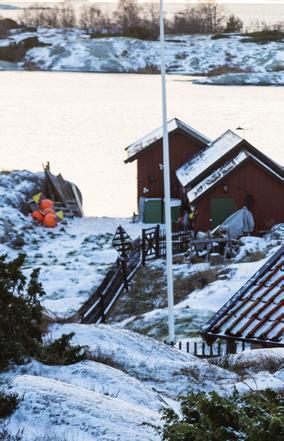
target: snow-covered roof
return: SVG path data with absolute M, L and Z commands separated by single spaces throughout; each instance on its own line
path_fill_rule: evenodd
M 275 345 L 284 346 L 284 246 L 282 246 L 265 264 L 211 319 L 202 330 L 202 334 L 208 337 L 222 338 L 230 338 L 236 340 L 244 340 L 253 342 L 275 344 Z
M 209 175 L 207 176 L 194 187 L 187 192 L 188 201 L 193 202 L 213 186 L 222 179 L 230 173 L 247 159 L 250 158 L 259 164 L 264 168 L 274 175 L 284 183 L 284 178 L 278 173 L 258 158 L 246 150 L 241 150 L 237 155 L 216 169 Z
M 230 130 L 228 130 L 213 142 L 204 150 L 200 152 L 196 155 L 188 162 L 179 168 L 176 172 L 177 177 L 182 185 L 185 187 L 186 186 L 200 175 L 216 162 L 229 152 L 244 140 L 236 134 Z
M 149 147 L 155 142 L 163 138 L 163 127 L 161 126 L 140 139 L 132 144 L 126 148 L 128 156 L 126 162 L 132 161 L 132 160 L 136 159 L 136 155 L 145 149 Z M 180 129 L 205 145 L 209 145 L 211 142 L 211 140 L 194 129 L 177 118 L 173 118 L 167 123 L 168 133 L 170 133 L 179 128 Z
M 222 179 L 232 171 L 249 157 L 249 155 L 246 151 L 242 150 L 233 158 L 229 161 L 222 165 L 216 170 L 199 183 L 187 193 L 188 201 L 193 202 L 205 192 L 219 181 Z

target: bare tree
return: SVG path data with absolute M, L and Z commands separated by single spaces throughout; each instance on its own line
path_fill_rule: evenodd
M 51 7 L 44 7 L 41 5 L 36 3 L 25 9 L 20 17 L 20 22 L 26 26 L 32 26 L 36 27 L 40 26 L 44 27 L 63 28 L 71 28 L 75 27 L 76 23 L 76 19 L 74 10 L 72 6 L 66 3 L 59 6 Z
M 95 32 L 99 34 L 106 32 L 113 32 L 113 24 L 110 20 L 108 15 L 102 12 L 102 10 L 95 6 L 91 4 L 92 5 L 85 4 L 80 8 L 79 26 L 87 31 L 87 33 L 93 33 Z
M 101 22 L 102 16 L 102 11 L 98 8 L 92 5 L 85 4 L 81 7 L 80 11 L 80 15 L 79 22 L 80 27 L 84 29 L 88 32 L 90 32 L 98 29 Z
M 76 19 L 75 12 L 73 6 L 72 6 L 66 2 L 61 5 L 55 9 L 58 15 L 59 27 L 66 29 L 74 28 L 76 24 Z
M 198 7 L 189 6 L 183 11 L 178 13 L 174 16 L 171 24 L 170 25 L 170 32 L 180 34 L 193 34 L 204 33 L 205 31 L 204 23 L 204 19 L 200 12 Z
M 224 18 L 223 11 L 223 7 L 218 4 L 216 0 L 200 0 L 200 4 L 197 9 L 200 14 L 201 19 L 203 20 L 204 32 L 207 33 L 214 33 L 222 31 Z
M 141 8 L 138 4 L 137 0 L 119 0 L 119 2 L 116 10 L 114 13 L 115 22 L 123 34 L 127 34 L 128 31 L 140 25 L 141 17 Z
M 149 3 L 144 6 L 142 11 L 143 15 L 141 20 L 143 27 L 149 31 L 149 37 L 150 35 L 152 39 L 154 39 L 158 38 L 160 32 L 159 25 L 159 7 L 157 3 Z

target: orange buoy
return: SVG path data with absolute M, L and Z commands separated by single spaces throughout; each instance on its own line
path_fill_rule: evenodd
M 44 214 L 44 215 L 51 214 L 55 214 L 55 210 L 54 212 L 53 208 L 47 208 L 43 210 Z
M 56 215 L 52 213 L 49 213 L 45 215 L 43 222 L 46 227 L 50 228 L 54 228 L 57 224 L 57 219 Z
M 34 210 L 32 214 L 33 219 L 40 223 L 43 222 L 44 218 L 43 214 L 38 210 Z
M 41 200 L 39 205 L 40 209 L 44 210 L 49 208 L 53 208 L 54 204 L 52 200 L 48 199 L 45 199 Z

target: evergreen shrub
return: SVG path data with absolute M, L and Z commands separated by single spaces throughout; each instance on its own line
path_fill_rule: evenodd
M 274 392 L 269 389 L 261 392 L 258 391 L 243 395 L 240 395 L 236 390 L 230 397 L 223 397 L 214 392 L 207 394 L 203 392 L 195 393 L 191 393 L 187 396 L 181 398 L 181 417 L 176 414 L 173 409 L 167 409 L 163 411 L 163 418 L 165 422 L 162 435 L 163 441 L 279 441 L 283 441 L 284 437 L 284 415 L 283 411 L 284 401 L 283 397 L 279 396 Z

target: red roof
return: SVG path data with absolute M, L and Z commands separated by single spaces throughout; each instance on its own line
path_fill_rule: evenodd
M 276 346 L 284 346 L 284 246 L 282 246 L 252 278 L 220 309 L 211 319 L 202 330 L 202 335 L 208 338 L 222 338 L 246 341 Z

